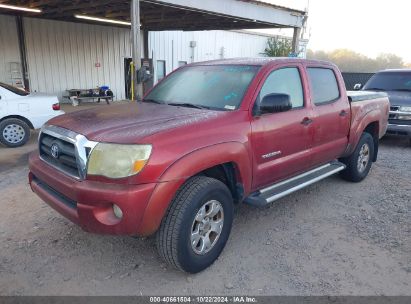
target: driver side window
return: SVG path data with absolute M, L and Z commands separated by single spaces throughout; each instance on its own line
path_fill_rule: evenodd
M 292 104 L 292 108 L 299 108 L 304 106 L 304 101 L 302 84 L 300 74 L 298 68 L 294 67 L 287 68 L 282 68 L 278 70 L 273 71 L 267 78 L 260 92 L 259 96 L 259 100 L 262 100 L 266 95 L 274 93 L 279 93 L 286 94 L 290 96 L 290 100 Z

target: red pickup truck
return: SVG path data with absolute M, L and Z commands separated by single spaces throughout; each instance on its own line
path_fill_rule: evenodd
M 265 206 L 286 195 L 338 172 L 349 181 L 358 182 L 366 177 L 372 164 L 377 158 L 379 139 L 386 133 L 390 102 L 384 93 L 368 92 L 353 92 L 347 95 L 341 74 L 335 65 L 326 62 L 295 59 L 280 59 L 260 58 L 223 60 L 192 64 L 181 68 L 172 73 L 147 93 L 142 102 L 86 110 L 60 116 L 49 121 L 39 134 L 39 151 L 31 154 L 29 179 L 32 190 L 49 205 L 85 230 L 96 233 L 146 236 L 155 234 L 159 253 L 165 261 L 179 269 L 193 273 L 203 270 L 215 261 L 224 248 L 232 227 L 234 205 L 242 203 L 258 206 Z

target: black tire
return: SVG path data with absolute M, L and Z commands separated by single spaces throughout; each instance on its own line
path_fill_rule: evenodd
M 230 192 L 226 185 L 218 180 L 203 176 L 197 176 L 188 180 L 179 190 L 171 203 L 156 235 L 156 243 L 159 254 L 167 263 L 180 270 L 191 273 L 196 273 L 202 271 L 213 263 L 219 256 L 224 248 L 230 234 L 233 218 L 233 200 Z M 215 200 L 220 204 L 220 210 L 223 209 L 223 222 L 220 235 L 215 240 L 214 244 L 209 251 L 203 254 L 196 253 L 191 243 L 191 237 L 196 217 L 201 208 L 210 202 Z
M 0 142 L 6 146 L 13 148 L 22 146 L 27 143 L 30 137 L 30 128 L 27 123 L 22 120 L 15 118 L 9 118 L 1 121 L 0 126 Z
M 353 182 L 359 182 L 363 180 L 368 174 L 370 170 L 374 157 L 375 150 L 373 137 L 368 133 L 364 132 L 361 136 L 356 148 L 350 157 L 340 160 L 348 167 L 341 172 L 341 176 L 346 180 Z M 363 147 L 366 147 L 368 150 L 368 160 L 366 164 L 364 164 L 365 160 L 362 161 L 362 166 L 359 165 Z

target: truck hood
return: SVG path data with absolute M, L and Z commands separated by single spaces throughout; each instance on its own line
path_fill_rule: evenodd
M 388 91 L 386 92 L 388 95 L 391 106 L 411 106 L 411 92 L 405 91 Z
M 92 141 L 118 143 L 136 143 L 149 136 L 163 131 L 195 124 L 201 121 L 212 119 L 224 114 L 224 111 L 215 111 L 191 108 L 164 105 L 139 102 L 121 105 L 99 106 L 93 109 L 84 110 L 63 115 L 50 120 L 47 124 L 62 127 L 83 135 Z

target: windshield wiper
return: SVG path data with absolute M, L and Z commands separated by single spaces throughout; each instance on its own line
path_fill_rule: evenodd
M 175 106 L 189 107 L 193 108 L 202 109 L 210 109 L 210 107 L 188 103 L 167 103 L 168 105 Z
M 163 101 L 161 101 L 153 99 L 143 99 L 142 102 L 146 102 L 160 104 L 165 104 L 165 102 Z

